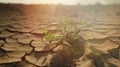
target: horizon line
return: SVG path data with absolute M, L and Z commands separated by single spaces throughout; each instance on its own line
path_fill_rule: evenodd
M 15 3 L 7 2 L 9 3 L 0 2 L 0 4 L 15 4 L 28 5 L 69 5 L 67 6 L 72 5 L 78 5 L 85 6 L 89 5 L 87 6 L 92 5 L 120 5 L 119 3 L 106 4 L 99 3 L 93 4 L 84 4 L 84 5 L 79 3 L 77 4 L 67 4 L 57 3 L 59 4 L 51 3 Z

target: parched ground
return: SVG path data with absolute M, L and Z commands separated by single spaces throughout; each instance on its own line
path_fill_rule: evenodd
M 104 6 L 100 5 L 92 6 L 58 6 L 54 7 L 53 5 L 50 7 L 46 6 L 42 7 L 34 6 L 34 7 L 22 5 L 16 5 L 18 6 L 13 5 L 9 7 L 5 5 L 1 5 L 0 8 L 0 67 L 41 67 L 45 66 L 54 53 L 54 52 L 51 51 L 51 49 L 56 52 L 58 51 L 60 47 L 56 45 L 58 44 L 53 43 L 53 45 L 49 45 L 49 47 L 44 43 L 43 38 L 45 35 L 46 30 L 54 32 L 57 36 L 59 33 L 58 29 L 57 31 L 57 26 L 58 22 L 54 22 L 53 19 L 57 17 L 69 17 L 73 18 L 78 21 L 83 20 L 85 20 L 89 22 L 88 26 L 84 25 L 80 25 L 81 31 L 79 34 L 85 39 L 88 45 L 88 48 L 85 56 L 88 57 L 84 60 L 86 61 L 80 62 L 79 59 L 76 63 L 76 67 L 120 67 L 120 9 L 119 5 L 114 5 Z

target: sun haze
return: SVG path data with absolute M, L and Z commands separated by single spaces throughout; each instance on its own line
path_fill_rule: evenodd
M 30 4 L 42 4 L 40 3 L 45 4 L 58 4 L 62 3 L 60 4 L 70 5 L 74 5 L 78 3 L 82 5 L 86 5 L 99 3 L 104 4 L 116 4 L 120 3 L 120 0 L 0 0 L 1 3 L 17 3 Z

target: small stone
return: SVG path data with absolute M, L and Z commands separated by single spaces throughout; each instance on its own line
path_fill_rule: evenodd
M 8 51 L 16 51 L 16 48 L 14 47 L 1 47 L 3 50 Z
M 29 43 L 33 40 L 30 38 L 21 38 L 17 40 L 19 41 L 17 42 L 25 44 L 31 44 Z
M 15 51 L 11 52 L 7 52 L 6 54 L 10 57 L 23 57 L 25 54 L 25 52 L 18 51 Z
M 10 38 L 6 38 L 6 42 L 13 43 L 17 42 L 17 40 L 15 39 Z
M 5 43 L 3 47 L 0 47 L 3 49 L 7 51 L 18 51 L 31 52 L 33 48 L 28 45 L 21 45 L 17 43 Z
M 37 47 L 46 47 L 46 44 L 41 41 L 33 41 L 31 44 L 32 46 Z
M 0 37 L 9 37 L 13 35 L 15 33 L 12 33 L 7 31 L 3 31 L 0 35 Z
M 4 43 L 4 47 L 18 47 L 20 45 L 16 42 L 11 43 L 7 42 L 9 43 Z
M 19 46 L 18 48 L 17 46 L 17 51 L 31 52 L 33 49 L 33 48 L 29 46 Z
M 11 37 L 15 39 L 25 38 L 28 37 L 22 34 L 16 33 L 18 34 L 15 34 Z
M 37 60 L 35 57 L 29 56 L 25 56 L 26 61 L 27 61 L 33 64 L 36 64 Z
M 41 34 L 45 34 L 46 30 L 44 29 L 37 29 L 31 32 L 32 33 Z
M 37 47 L 36 46 L 35 51 L 43 52 L 41 51 L 50 51 L 50 48 L 46 46 L 47 47 Z
M 1 57 L 0 58 L 0 64 L 7 63 L 20 62 L 21 60 L 21 58 L 12 58 L 5 56 Z

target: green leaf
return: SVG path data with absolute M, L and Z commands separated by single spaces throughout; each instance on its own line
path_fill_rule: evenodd
M 55 34 L 49 33 L 45 36 L 45 40 L 49 42 L 53 40 L 52 39 L 56 36 L 54 35 Z

